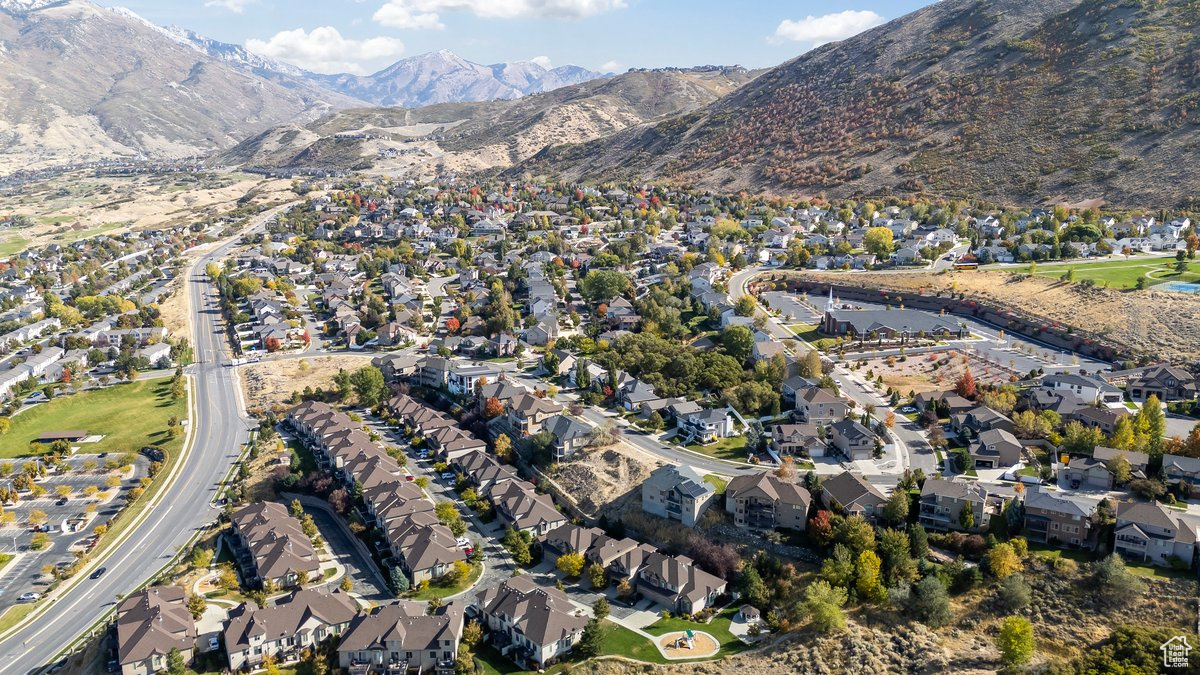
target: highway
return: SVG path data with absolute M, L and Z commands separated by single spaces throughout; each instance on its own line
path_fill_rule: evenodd
M 51 600 L 51 606 L 24 627 L 0 642 L 0 675 L 27 673 L 47 664 L 76 637 L 88 630 L 104 613 L 112 610 L 118 599 L 134 591 L 184 547 L 196 531 L 206 527 L 219 513 L 212 504 L 217 488 L 232 467 L 252 425 L 244 414 L 234 368 L 228 367 L 222 335 L 217 332 L 221 323 L 215 290 L 206 277 L 205 266 L 226 256 L 236 240 L 231 240 L 199 258 L 186 273 L 196 361 L 187 371 L 192 383 L 191 451 L 184 458 L 172 485 L 160 493 L 164 498 L 121 542 L 96 559 L 72 581 L 78 582 Z M 289 204 L 258 216 L 253 227 L 260 227 Z M 106 566 L 109 571 L 96 581 L 88 578 L 93 568 Z

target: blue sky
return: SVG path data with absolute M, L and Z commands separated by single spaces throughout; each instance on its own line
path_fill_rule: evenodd
M 320 72 L 373 72 L 400 58 L 445 48 L 476 62 L 531 60 L 553 65 L 572 63 L 599 70 L 623 71 L 628 68 L 713 64 L 761 67 L 776 65 L 825 42 L 838 40 L 931 3 L 934 0 L 757 0 L 749 2 L 734 0 L 100 0 L 102 5 L 123 5 L 157 24 L 184 26 L 214 39 L 248 45 L 253 51 Z

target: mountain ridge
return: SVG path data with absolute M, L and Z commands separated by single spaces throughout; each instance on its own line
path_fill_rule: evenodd
M 1106 201 L 1121 204 L 1173 207 L 1195 201 L 1200 172 L 1189 159 L 1200 142 L 1200 37 L 1200 8 L 1186 0 L 1140 3 L 1117 0 L 944 0 L 841 42 L 823 46 L 766 72 L 752 83 L 701 110 L 578 145 L 553 145 L 505 174 L 510 177 L 553 176 L 570 180 L 659 179 L 711 189 L 846 197 L 910 194 L 979 198 L 1005 203 Z

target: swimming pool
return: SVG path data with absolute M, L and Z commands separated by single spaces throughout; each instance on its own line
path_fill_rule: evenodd
M 1162 290 L 1169 291 L 1192 294 L 1200 294 L 1200 283 L 1186 282 L 1181 282 L 1175 281 L 1154 286 L 1154 290 Z

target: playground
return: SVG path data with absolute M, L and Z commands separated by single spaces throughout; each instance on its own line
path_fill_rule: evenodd
M 704 632 L 685 630 L 687 631 L 667 633 L 659 638 L 659 644 L 665 656 L 669 659 L 680 659 L 703 658 L 715 656 L 721 647 L 716 639 Z

